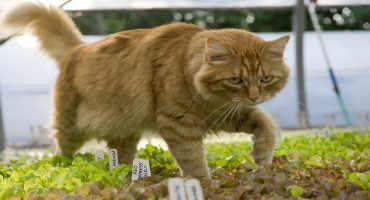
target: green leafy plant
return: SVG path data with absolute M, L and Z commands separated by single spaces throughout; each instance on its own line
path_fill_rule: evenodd
M 250 155 L 252 148 L 252 142 L 239 142 L 231 144 L 214 143 L 206 145 L 208 163 L 213 180 L 201 180 L 205 197 L 209 199 L 285 199 L 293 197 L 312 198 L 322 198 L 349 197 L 353 199 L 365 199 L 370 189 L 370 133 L 363 134 L 347 132 L 342 132 L 329 137 L 315 136 L 301 136 L 284 139 L 277 147 L 274 153 L 273 165 L 263 167 L 256 165 Z M 95 161 L 94 154 L 78 154 L 73 159 L 57 156 L 39 158 L 23 157 L 0 165 L 0 199 L 16 196 L 26 199 L 60 199 L 71 195 L 77 198 L 99 196 L 105 200 L 115 196 L 139 199 L 156 199 L 168 196 L 166 179 L 180 175 L 176 162 L 169 152 L 149 144 L 138 151 L 138 157 L 149 160 L 153 176 L 130 184 L 131 166 L 121 165 L 110 171 L 107 154 L 104 160 Z
M 6 165 L 0 165 L 0 198 L 3 199 L 10 196 L 22 195 L 27 192 L 31 192 L 39 194 L 44 193 L 49 191 L 49 188 L 57 188 L 67 192 L 72 192 L 83 185 L 95 181 L 101 181 L 106 184 L 119 186 L 127 183 L 127 176 L 130 170 L 130 167 L 126 165 L 120 165 L 116 168 L 110 171 L 108 168 L 108 159 L 96 161 L 94 159 L 94 155 L 90 154 L 79 155 L 75 156 L 73 160 L 68 158 L 58 156 L 54 156 L 47 158 L 37 159 L 26 157 L 13 161 Z

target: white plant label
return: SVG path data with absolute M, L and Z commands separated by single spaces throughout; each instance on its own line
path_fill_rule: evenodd
M 100 151 L 96 151 L 95 154 L 95 159 L 96 161 L 100 160 L 104 160 L 104 152 Z
M 139 178 L 151 176 L 150 165 L 149 166 L 149 161 L 144 159 L 134 159 L 133 163 L 132 174 L 132 181 L 135 181 L 139 179 Z
M 186 181 L 185 180 L 186 195 L 187 193 L 188 200 L 204 200 L 203 193 L 199 180 L 195 179 L 190 179 Z
M 325 137 L 329 137 L 331 134 L 331 130 L 327 128 L 326 129 L 325 127 L 324 132 Z
M 169 178 L 168 184 L 169 196 L 169 200 L 186 200 L 186 196 L 185 192 L 184 181 L 182 178 L 171 178 L 170 180 Z
M 313 129 L 313 133 L 315 136 L 319 136 L 320 134 L 320 130 L 316 129 Z
M 109 164 L 110 170 L 111 170 L 117 166 L 118 164 L 118 154 L 116 149 L 109 149 Z

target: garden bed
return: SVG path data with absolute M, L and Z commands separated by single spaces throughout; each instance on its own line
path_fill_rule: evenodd
M 204 195 L 205 199 L 326 199 L 370 199 L 370 133 L 340 132 L 329 137 L 319 136 L 299 136 L 284 139 L 276 148 L 272 165 L 263 167 L 255 165 L 249 154 L 253 145 L 249 142 L 239 142 L 231 144 L 212 143 L 206 145 L 208 162 L 213 180 L 201 180 Z M 64 198 L 71 199 L 164 199 L 168 198 L 167 182 L 169 178 L 180 176 L 178 168 L 169 152 L 149 144 L 139 150 L 137 157 L 149 160 L 152 176 L 135 182 L 131 182 L 131 166 L 121 165 L 109 171 L 108 156 L 103 160 L 95 161 L 94 155 L 88 153 L 76 155 L 73 159 L 55 156 L 40 158 L 24 157 L 0 164 L 0 199 L 60 199 Z

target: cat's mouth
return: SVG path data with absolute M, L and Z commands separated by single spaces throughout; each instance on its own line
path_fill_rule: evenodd
M 248 99 L 235 99 L 231 100 L 234 102 L 238 102 L 244 106 L 242 107 L 253 107 L 258 105 L 264 102 L 262 101 L 264 100 L 259 99 L 255 101 L 252 101 Z
M 230 102 L 233 102 L 230 104 L 236 104 L 239 108 L 240 109 L 245 109 L 252 108 L 258 105 L 259 104 L 261 103 L 259 102 L 253 102 L 249 100 L 234 99 Z

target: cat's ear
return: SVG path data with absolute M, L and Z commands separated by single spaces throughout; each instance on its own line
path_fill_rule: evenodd
M 206 62 L 214 64 L 219 64 L 227 62 L 230 52 L 219 42 L 213 39 L 209 38 L 206 41 L 205 47 L 204 58 Z
M 290 38 L 290 35 L 285 35 L 277 39 L 270 41 L 268 41 L 267 47 L 265 51 L 265 52 L 271 56 L 276 57 L 282 58 L 286 45 L 288 42 Z

